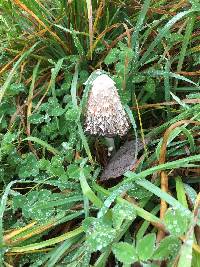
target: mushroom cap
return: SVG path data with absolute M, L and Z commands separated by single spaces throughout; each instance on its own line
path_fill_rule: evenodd
M 128 118 L 120 100 L 115 83 L 107 74 L 101 74 L 94 80 L 93 80 L 91 89 L 89 93 L 86 113 L 85 120 L 85 132 L 94 135 L 112 137 L 117 135 L 122 136 L 126 134 L 130 126 L 129 123 Z
M 105 87 L 109 88 L 115 86 L 115 82 L 107 75 L 106 74 L 102 74 L 96 78 L 92 83 L 93 87 L 95 87 L 96 91 L 97 89 L 101 90 L 103 86 L 105 89 Z

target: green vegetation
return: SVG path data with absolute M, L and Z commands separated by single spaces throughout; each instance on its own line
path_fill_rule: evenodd
M 200 202 L 199 186 L 200 162 L 199 136 L 200 122 L 200 94 L 199 77 L 200 71 L 199 20 L 200 4 L 198 0 L 167 1 L 163 0 L 125 1 L 85 0 L 0 0 L 0 86 L 0 179 L 1 191 L 0 214 L 0 266 L 59 267 L 63 266 L 76 267 L 131 266 L 136 262 L 147 267 L 163 266 L 194 267 L 200 266 L 199 206 Z M 84 84 L 88 78 L 97 68 L 107 72 L 116 83 L 123 104 L 132 123 L 127 139 L 140 138 L 149 140 L 141 154 L 137 155 L 138 161 L 133 170 L 125 173 L 122 179 L 109 180 L 104 183 L 99 181 L 100 174 L 108 159 L 105 138 L 87 136 L 84 132 L 84 111 L 90 86 Z M 126 138 L 115 137 L 116 148 L 121 146 Z

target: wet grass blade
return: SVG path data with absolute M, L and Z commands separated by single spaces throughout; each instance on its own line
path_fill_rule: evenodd
M 83 193 L 96 207 L 101 208 L 103 203 L 95 194 L 89 186 L 88 184 L 85 176 L 83 170 L 81 170 L 79 180 L 80 178 L 80 182 Z
M 176 185 L 177 199 L 185 208 L 188 208 L 188 206 L 185 192 L 184 185 L 182 181 L 181 176 L 180 178 L 179 176 L 175 178 Z
M 12 185 L 16 183 L 17 182 L 19 181 L 13 181 L 9 183 L 5 189 L 1 199 L 0 205 L 0 266 L 3 266 L 3 262 L 4 254 L 5 251 L 1 248 L 1 245 L 2 247 L 4 243 L 3 238 L 3 217 L 6 207 L 8 196 L 10 192 Z
M 12 80 L 14 76 L 16 71 L 20 65 L 33 51 L 38 44 L 40 42 L 35 43 L 29 50 L 28 50 L 22 54 L 22 55 L 17 61 L 14 65 L 8 76 L 8 77 L 5 82 L 3 86 L 1 87 L 0 92 L 0 104 L 1 102 L 3 97 L 7 89 L 11 83 Z
M 46 142 L 36 137 L 30 136 L 26 138 L 25 137 L 24 141 L 31 141 L 39 144 L 43 147 L 47 149 L 49 151 L 55 155 L 59 155 L 60 153 L 59 151 L 50 145 Z
M 56 82 L 56 78 L 60 70 L 61 70 L 64 59 L 65 58 L 62 58 L 57 61 L 59 62 L 57 62 L 52 70 L 51 78 L 50 83 L 52 91 L 52 94 L 55 99 L 56 97 L 55 86 Z
M 142 27 L 144 23 L 145 18 L 150 5 L 151 0 L 145 0 L 141 10 L 139 16 L 137 20 L 136 27 L 135 25 L 134 31 L 132 35 L 132 47 L 135 52 L 135 55 L 133 64 L 136 64 L 137 60 L 139 56 L 139 33 L 142 28 Z
M 46 262 L 46 266 L 50 267 L 54 267 L 55 265 L 66 252 L 74 243 L 77 243 L 80 238 L 80 236 L 79 236 L 72 238 L 63 242 L 62 244 L 57 247 L 50 253 L 50 257 L 48 261 Z
M 17 253 L 26 252 L 37 250 L 46 247 L 50 247 L 48 246 L 54 245 L 63 241 L 70 239 L 79 235 L 83 232 L 82 226 L 73 230 L 57 237 L 44 241 L 37 243 L 35 243 L 28 245 L 20 247 L 12 247 L 9 252 L 13 252 Z
M 188 18 L 187 23 L 187 25 L 184 37 L 182 44 L 182 45 L 179 57 L 177 68 L 177 72 L 181 71 L 182 67 L 186 54 L 187 48 L 191 39 L 191 36 L 193 29 L 196 18 L 195 14 L 191 14 Z
M 139 62 L 139 63 L 141 66 L 145 64 L 145 62 L 148 58 L 151 53 L 155 47 L 159 44 L 163 37 L 165 37 L 168 33 L 169 29 L 178 21 L 187 15 L 188 15 L 194 12 L 199 10 L 189 9 L 191 10 L 181 12 L 179 13 L 175 16 L 169 21 L 168 22 L 163 28 L 157 36 L 153 42 L 151 42 L 151 43 L 147 50 L 141 58 Z
M 77 89 L 78 75 L 79 62 L 78 61 L 75 67 L 75 70 L 71 86 L 71 93 L 72 101 L 74 108 L 78 110 L 79 109 L 77 101 L 77 92 L 76 94 Z M 87 138 L 86 138 L 80 121 L 79 120 L 77 124 L 78 128 L 79 134 L 81 138 L 82 142 L 88 157 L 91 162 L 93 162 L 92 156 L 90 150 L 87 140 Z

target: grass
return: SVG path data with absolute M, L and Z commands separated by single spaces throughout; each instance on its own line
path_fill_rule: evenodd
M 0 85 L 0 179 L 1 191 L 0 214 L 0 266 L 65 266 L 74 267 L 133 266 L 136 262 L 143 266 L 169 266 L 198 267 L 200 260 L 199 227 L 199 124 L 200 105 L 199 68 L 199 19 L 198 14 L 200 7 L 198 1 L 134 1 L 79 1 L 75 0 L 69 1 L 15 0 L 0 1 L 0 32 L 1 42 Z M 106 141 L 102 138 L 88 136 L 84 132 L 84 114 L 90 85 L 85 82 L 94 78 L 99 68 L 108 73 L 115 81 L 122 102 L 131 121 L 132 126 L 127 137 L 122 140 L 116 136 L 115 143 L 118 150 L 126 139 L 139 138 L 147 141 L 144 150 L 137 155 L 138 160 L 132 171 L 125 172 L 121 179 L 110 179 L 104 183 L 98 180 L 108 161 Z

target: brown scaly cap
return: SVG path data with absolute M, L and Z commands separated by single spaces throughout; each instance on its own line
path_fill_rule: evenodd
M 130 126 L 127 116 L 123 107 L 120 100 L 115 83 L 107 74 L 102 74 L 96 78 L 92 83 L 92 86 L 88 98 L 85 123 L 85 132 L 94 135 L 112 137 L 117 135 L 124 136 L 127 132 Z

